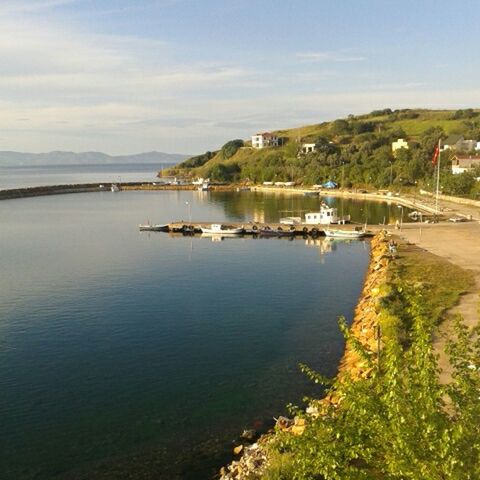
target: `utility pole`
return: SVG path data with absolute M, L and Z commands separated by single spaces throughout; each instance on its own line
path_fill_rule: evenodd
M 441 159 L 440 150 L 440 144 L 441 140 L 439 138 L 438 143 L 438 150 L 437 169 L 437 173 L 436 194 L 436 198 L 435 209 L 437 217 L 439 213 L 439 207 L 438 203 L 439 199 L 440 177 L 440 163 Z

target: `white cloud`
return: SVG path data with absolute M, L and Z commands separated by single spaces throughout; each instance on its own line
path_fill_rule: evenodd
M 71 4 L 79 2 L 76 0 L 39 0 L 35 1 L 17 0 L 3 0 L 0 6 L 0 15 L 24 13 L 31 13 L 54 8 Z
M 326 62 L 360 62 L 366 60 L 366 57 L 358 55 L 350 55 L 344 52 L 320 51 L 315 52 L 300 52 L 296 53 L 296 57 L 303 62 L 315 63 Z

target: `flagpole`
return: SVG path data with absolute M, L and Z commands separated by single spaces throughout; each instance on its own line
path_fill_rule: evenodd
M 435 207 L 436 215 L 440 214 L 439 213 L 439 209 L 438 204 L 439 196 L 440 176 L 440 138 L 438 141 L 438 149 L 437 170 L 437 174 L 436 195 L 436 202 Z

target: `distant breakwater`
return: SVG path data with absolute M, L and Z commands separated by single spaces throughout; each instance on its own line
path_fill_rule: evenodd
M 166 190 L 195 190 L 199 188 L 194 185 L 166 185 L 142 182 L 112 183 L 98 183 L 57 185 L 30 187 L 0 190 L 0 200 L 4 200 L 24 198 L 42 196 L 81 193 L 98 192 L 106 192 L 110 191 L 112 185 L 117 185 L 120 190 L 126 191 L 147 190 L 145 191 Z M 210 189 L 216 191 L 230 191 L 236 187 L 229 185 L 212 185 Z

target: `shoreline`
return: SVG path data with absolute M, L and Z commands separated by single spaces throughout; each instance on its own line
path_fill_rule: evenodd
M 387 195 L 376 192 L 359 192 L 348 190 L 314 190 L 305 187 L 268 187 L 255 185 L 247 187 L 237 184 L 227 184 L 223 185 L 210 185 L 209 191 L 237 191 L 248 187 L 248 191 L 266 193 L 288 195 L 302 195 L 306 193 L 317 192 L 319 197 L 338 197 L 358 199 L 364 201 L 373 201 L 383 203 L 394 203 L 407 208 L 418 211 L 426 215 L 434 215 L 436 211 L 434 206 L 429 205 L 425 202 L 429 197 L 422 198 L 415 195 L 413 197 L 405 195 Z M 6 200 L 65 194 L 105 192 L 110 191 L 112 185 L 117 185 L 121 191 L 195 191 L 199 188 L 195 185 L 165 185 L 154 182 L 109 182 L 101 183 L 92 183 L 68 184 L 23 187 L 0 190 L 0 200 Z M 447 197 L 441 200 L 465 207 L 466 205 L 475 207 L 480 206 L 480 202 L 454 197 Z M 473 215 L 462 215 L 471 217 Z

